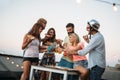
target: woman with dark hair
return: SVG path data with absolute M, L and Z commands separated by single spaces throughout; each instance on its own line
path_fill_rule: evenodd
M 55 65 L 55 56 L 54 51 L 55 53 L 55 49 L 57 46 L 61 46 L 60 45 L 61 40 L 60 39 L 56 39 L 56 33 L 54 28 L 49 28 L 49 29 L 45 35 L 45 36 L 42 40 L 42 48 L 43 46 L 45 47 L 40 49 L 44 51 L 42 52 L 46 51 L 43 56 L 42 60 L 40 64 L 42 66 L 51 65 Z M 40 80 L 48 80 L 49 72 L 44 72 L 43 70 L 41 73 Z
M 51 43 L 56 42 L 56 33 L 54 28 L 50 28 L 45 35 L 46 36 L 42 39 L 43 45 L 47 45 L 48 47 Z M 50 44 L 46 44 L 49 42 Z
M 41 24 L 37 23 L 35 23 L 32 28 L 24 37 L 22 46 L 22 50 L 24 50 L 24 53 L 23 58 L 24 56 L 23 61 L 23 73 L 20 80 L 29 80 L 29 77 L 31 65 L 38 65 L 39 57 L 39 51 L 40 39 L 41 41 L 40 36 L 41 31 L 42 33 L 43 27 Z

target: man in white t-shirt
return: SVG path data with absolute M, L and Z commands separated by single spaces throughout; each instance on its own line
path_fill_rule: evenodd
M 72 33 L 74 33 L 74 24 L 72 23 L 68 23 L 66 26 L 66 28 L 68 35 L 65 37 L 63 46 L 64 48 L 68 46 L 68 45 L 72 45 L 71 44 L 69 40 L 69 35 Z M 73 62 L 67 55 L 66 57 L 64 53 L 59 63 L 58 62 L 58 66 L 70 68 L 73 68 Z M 73 80 L 72 76 L 69 75 L 68 78 L 68 80 Z M 74 77 L 74 79 L 75 79 L 75 78 Z
M 74 33 L 74 24 L 72 23 L 68 23 L 66 26 L 66 28 L 68 35 L 65 37 L 63 46 L 66 47 L 67 45 L 71 45 L 70 41 L 69 40 L 69 35 L 72 33 Z

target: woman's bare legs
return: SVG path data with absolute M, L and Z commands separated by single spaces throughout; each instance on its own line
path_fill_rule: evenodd
M 80 72 L 80 76 L 81 80 L 88 80 L 89 76 L 89 70 L 81 66 L 78 66 L 74 68 Z
M 23 72 L 20 80 L 28 80 L 29 79 L 29 75 L 31 66 L 31 62 L 29 61 L 24 61 L 23 64 Z

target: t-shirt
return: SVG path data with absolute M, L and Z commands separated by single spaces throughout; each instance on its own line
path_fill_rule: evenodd
M 69 62 L 73 62 L 72 57 L 73 56 L 69 56 L 65 55 L 66 53 L 64 51 L 64 56 L 63 54 L 62 59 L 64 59 L 68 61 Z M 67 43 L 67 46 L 71 45 L 71 44 L 69 40 L 69 36 L 66 36 L 64 40 L 64 43 Z

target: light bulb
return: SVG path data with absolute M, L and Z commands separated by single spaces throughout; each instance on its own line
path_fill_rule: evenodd
M 116 11 L 118 10 L 116 5 L 117 4 L 113 3 L 113 10 Z
M 13 60 L 11 63 L 12 64 L 14 64 Z
M 5 59 L 9 60 L 11 58 L 8 57 Z
M 18 63 L 17 65 L 16 63 L 16 67 L 19 67 Z
M 23 66 L 20 67 L 23 69 Z

